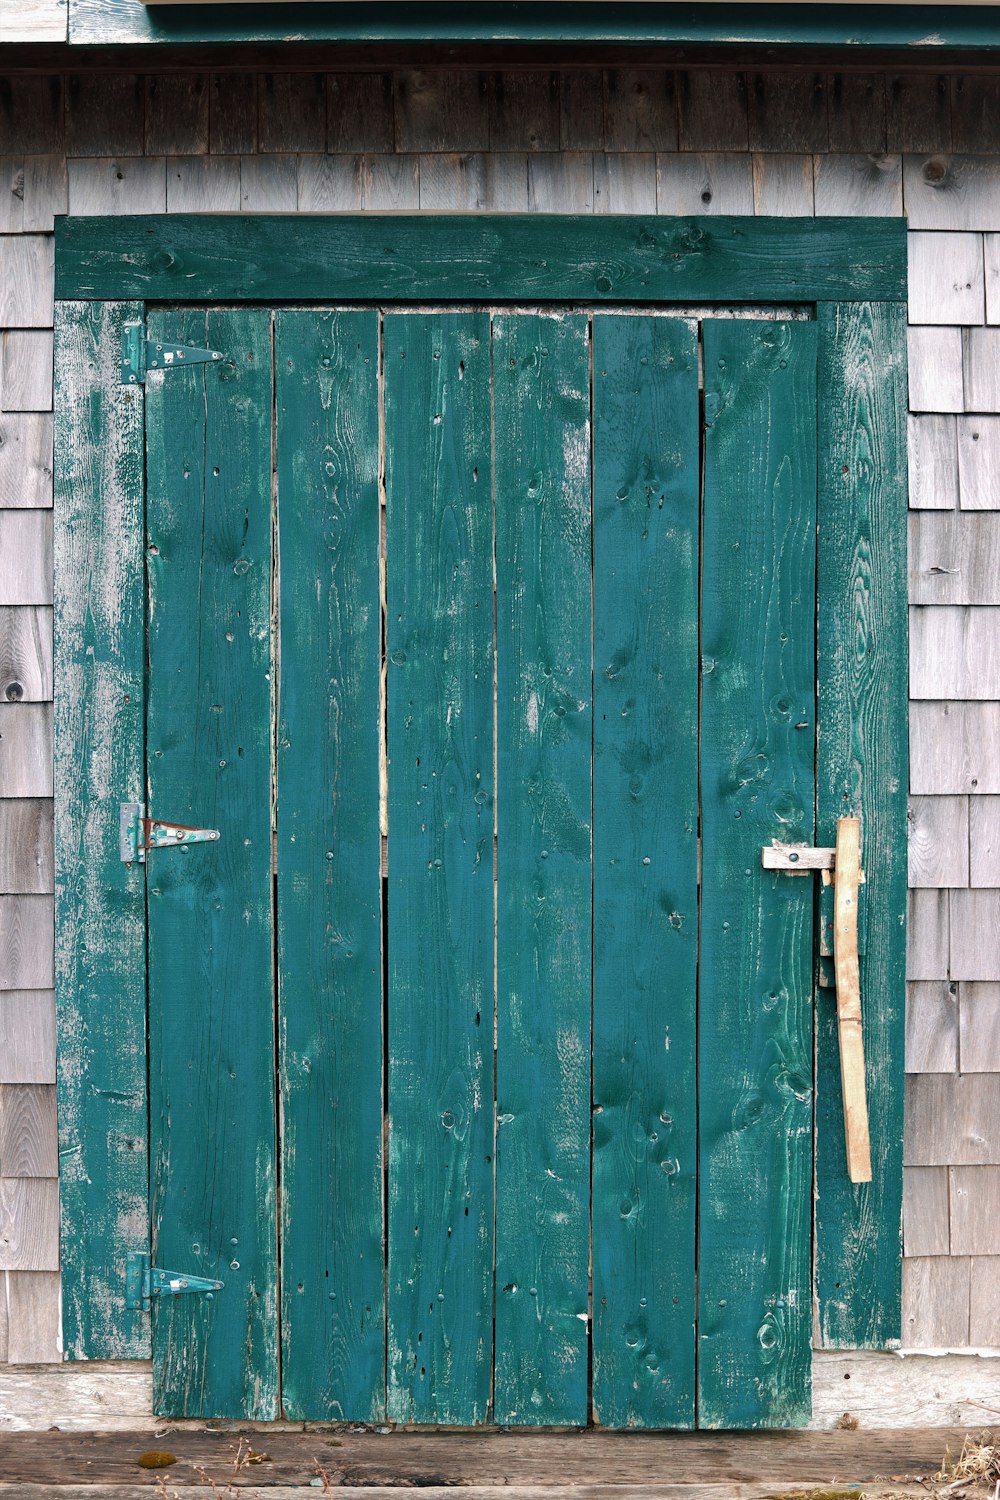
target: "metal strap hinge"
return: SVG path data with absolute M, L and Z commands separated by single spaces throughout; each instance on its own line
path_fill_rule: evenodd
M 125 384 L 144 384 L 147 370 L 178 368 L 184 365 L 217 362 L 224 358 L 220 352 L 196 347 L 167 344 L 146 338 L 144 323 L 126 323 L 122 330 L 121 381 Z
M 152 1266 L 150 1254 L 142 1252 L 130 1252 L 127 1257 L 126 1270 L 126 1307 L 130 1309 L 150 1311 L 152 1297 L 200 1294 L 213 1301 L 215 1291 L 222 1290 L 225 1284 L 220 1281 L 189 1274 L 169 1271 Z
M 122 863 L 145 862 L 147 851 L 154 848 L 175 847 L 191 844 L 218 841 L 221 835 L 219 830 L 194 827 L 148 818 L 144 804 L 137 802 L 122 802 L 120 806 L 120 854 Z

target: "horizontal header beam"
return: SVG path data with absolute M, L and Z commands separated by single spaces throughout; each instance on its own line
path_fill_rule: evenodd
M 72 44 L 105 46 L 130 43 L 347 42 L 597 42 L 642 45 L 752 45 L 812 47 L 897 48 L 925 58 L 928 69 L 938 66 L 934 55 L 945 49 L 1000 49 L 1000 7 L 990 4 L 901 4 L 663 3 L 659 0 L 620 0 L 612 5 L 591 0 L 483 0 L 469 4 L 440 0 L 421 5 L 411 0 L 342 0 L 331 4 L 147 5 L 141 0 L 71 0 L 68 37 Z
M 56 296 L 61 299 L 137 299 L 178 303 L 221 301 L 495 302 L 552 301 L 597 303 L 898 301 L 906 297 L 905 221 L 901 219 L 772 219 L 768 218 L 514 215 L 369 215 L 193 216 L 59 217 L 56 232 Z

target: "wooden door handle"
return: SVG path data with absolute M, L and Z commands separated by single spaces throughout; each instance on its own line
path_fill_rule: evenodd
M 858 946 L 858 890 L 862 877 L 860 865 L 860 820 L 855 817 L 838 818 L 834 867 L 834 960 L 838 1032 L 848 1173 L 850 1181 L 856 1183 L 870 1182 L 872 1178 L 869 1122 L 866 1089 Z

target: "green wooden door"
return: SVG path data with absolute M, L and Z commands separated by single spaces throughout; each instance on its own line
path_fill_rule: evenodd
M 149 375 L 146 393 L 148 630 L 145 791 L 151 816 L 220 830 L 218 842 L 151 853 L 148 878 L 152 1248 L 155 1263 L 224 1281 L 215 1298 L 167 1297 L 154 1304 L 155 1409 L 166 1414 L 424 1423 L 641 1427 L 797 1425 L 810 1413 L 813 893 L 809 881 L 763 871 L 759 851 L 773 840 L 816 841 L 816 323 L 484 308 L 461 311 L 160 311 L 148 320 L 156 339 L 219 349 L 220 363 Z

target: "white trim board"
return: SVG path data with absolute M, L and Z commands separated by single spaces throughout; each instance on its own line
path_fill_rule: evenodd
M 1000 1367 L 992 1350 L 987 1353 L 889 1353 L 816 1351 L 813 1362 L 813 1417 L 809 1430 L 829 1430 L 837 1427 L 846 1411 L 865 1429 L 947 1426 L 989 1427 L 1000 1415 Z M 152 1415 L 152 1366 L 147 1362 L 89 1364 L 80 1362 L 48 1366 L 0 1366 L 0 1431 L 44 1431 L 54 1425 L 65 1431 L 147 1431 L 204 1427 L 198 1421 L 173 1421 Z M 325 1424 L 279 1423 L 267 1424 L 227 1423 L 231 1426 L 257 1426 L 265 1430 L 296 1430 Z

